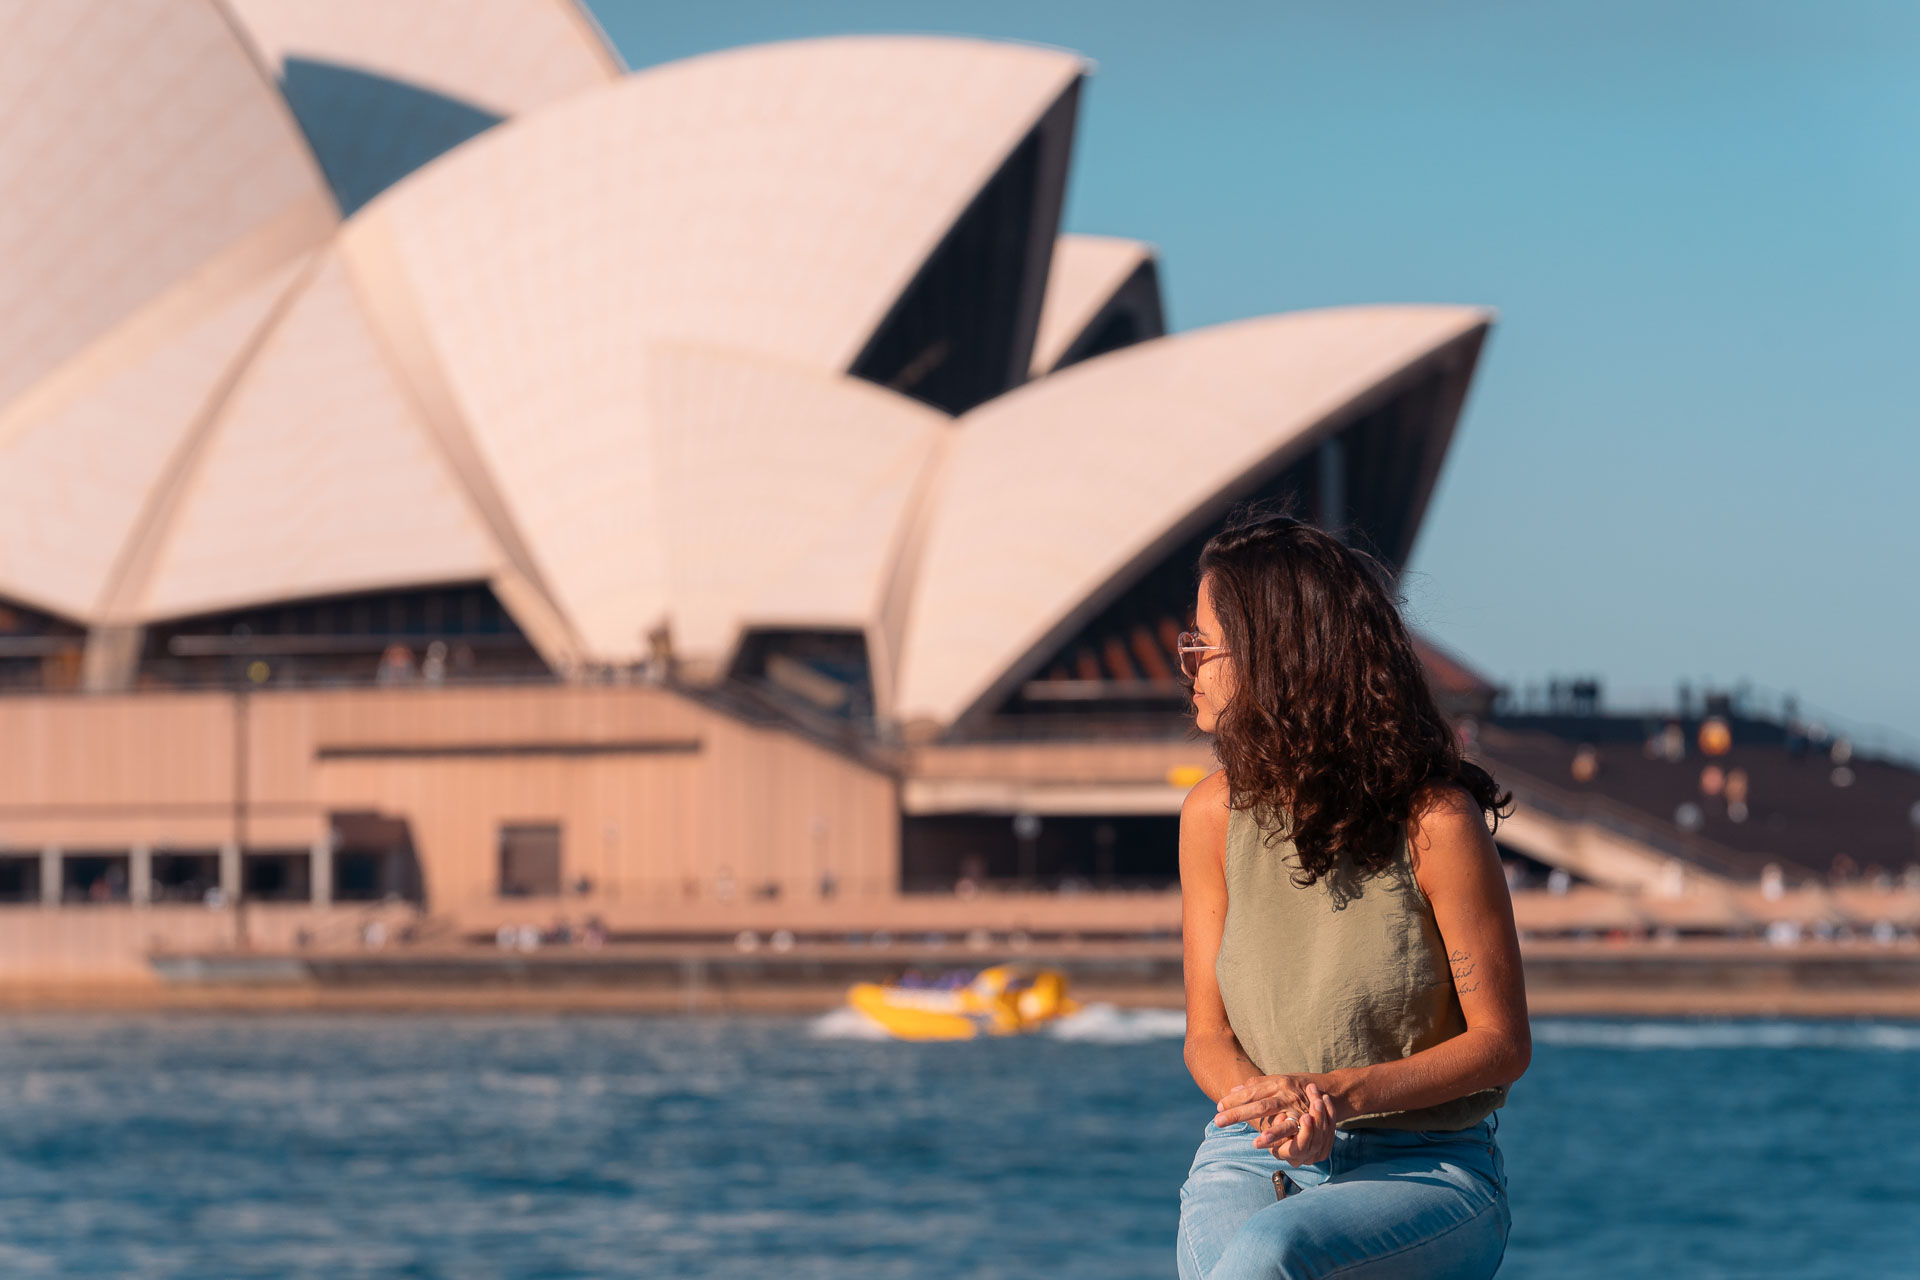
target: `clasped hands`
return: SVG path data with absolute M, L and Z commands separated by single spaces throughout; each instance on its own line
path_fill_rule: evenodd
M 1320 1078 L 1307 1075 L 1268 1075 L 1251 1078 L 1225 1093 L 1218 1101 L 1215 1124 L 1222 1127 L 1250 1120 L 1260 1132 L 1254 1144 L 1296 1167 L 1325 1160 L 1332 1152 L 1336 1117 L 1334 1099 L 1323 1087 Z

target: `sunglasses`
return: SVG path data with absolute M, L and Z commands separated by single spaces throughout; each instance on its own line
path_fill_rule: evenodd
M 1196 679 L 1201 665 L 1213 659 L 1200 655 L 1209 654 L 1218 656 L 1227 652 L 1224 647 L 1204 644 L 1200 633 L 1193 631 L 1185 631 L 1178 634 L 1175 647 L 1180 673 L 1189 681 Z

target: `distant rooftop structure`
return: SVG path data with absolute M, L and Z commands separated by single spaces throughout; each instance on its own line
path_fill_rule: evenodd
M 1423 665 L 1430 687 L 1443 711 L 1450 715 L 1487 716 L 1503 688 L 1472 668 L 1461 658 L 1428 637 L 1416 633 L 1413 637 L 1415 651 Z
M 1553 795 L 1532 798 L 1601 817 L 1618 810 L 1658 831 L 1677 857 L 1738 879 L 1759 879 L 1769 864 L 1779 867 L 1788 884 L 1899 876 L 1909 863 L 1920 861 L 1920 826 L 1914 822 L 1914 806 L 1920 803 L 1920 771 L 1896 763 L 1852 757 L 1840 742 L 1810 743 L 1762 721 L 1742 721 L 1737 739 L 1718 754 L 1704 754 L 1697 744 L 1707 720 L 1685 721 L 1676 737 L 1688 744 L 1678 759 L 1663 753 L 1664 726 L 1647 735 L 1642 721 L 1602 718 L 1579 740 L 1563 732 L 1567 726 L 1547 721 L 1496 721 L 1480 728 L 1480 749 L 1510 786 L 1524 779 L 1550 784 Z
M 1865 749 L 1848 735 L 1800 716 L 1790 696 L 1768 709 L 1744 691 L 1686 688 L 1667 706 L 1608 707 L 1597 678 L 1552 679 L 1531 699 L 1516 696 L 1428 647 L 1428 677 L 1444 702 L 1450 689 L 1471 688 L 1477 698 L 1492 689 L 1477 711 L 1459 704 L 1473 747 L 1524 805 L 1571 820 L 1596 822 L 1710 874 L 1748 882 L 1776 874 L 1784 885 L 1899 881 L 1920 858 L 1920 764 L 1897 753 Z

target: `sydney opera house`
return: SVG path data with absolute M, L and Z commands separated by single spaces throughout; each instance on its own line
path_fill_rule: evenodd
M 564 911 L 630 934 L 814 922 L 1062 920 L 1089 929 L 1172 922 L 1175 815 L 1212 754 L 1185 725 L 1169 645 L 1191 606 L 1196 548 L 1235 502 L 1275 496 L 1401 565 L 1420 526 L 1491 321 L 1475 306 L 1370 306 L 1278 314 L 1168 336 L 1151 246 L 1058 232 L 1086 60 L 1056 49 L 948 38 L 838 38 L 738 49 L 628 74 L 584 11 L 562 0 L 333 5 L 312 0 L 8 0 L 0 70 L 0 878 L 8 947 L 62 948 L 80 970 L 156 947 L 213 945 L 243 902 L 253 937 L 272 943 L 396 902 L 459 933 Z

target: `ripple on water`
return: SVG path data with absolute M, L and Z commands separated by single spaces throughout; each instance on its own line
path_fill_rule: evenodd
M 928 1044 L 895 1043 L 840 1009 L 816 1019 L 556 1017 L 15 1018 L 0 1026 L 0 1275 L 472 1276 L 737 1275 L 938 1280 L 993 1276 L 1163 1277 L 1171 1273 L 1178 1190 L 1210 1107 L 1181 1064 L 1179 1012 L 1091 1005 L 1038 1035 Z M 1503 1276 L 1599 1277 L 1622 1273 L 1812 1276 L 1901 1273 L 1920 1252 L 1910 1190 L 1920 1183 L 1920 1110 L 1913 1100 L 1914 1024 L 1547 1019 L 1536 1025 L 1535 1063 L 1501 1116 L 1516 1221 Z M 1861 1157 L 1859 1099 L 1872 1099 L 1872 1159 Z

